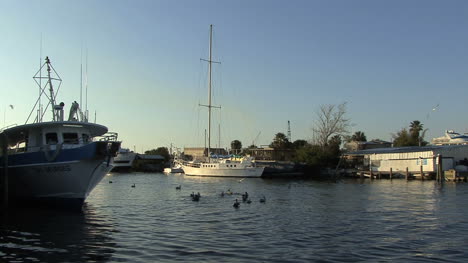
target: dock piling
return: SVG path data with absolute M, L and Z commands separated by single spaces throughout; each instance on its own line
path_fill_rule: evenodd
M 422 163 L 420 167 L 421 180 L 425 181 L 424 180 L 424 176 Z

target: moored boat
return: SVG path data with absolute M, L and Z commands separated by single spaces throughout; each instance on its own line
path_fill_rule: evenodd
M 208 156 L 207 161 L 186 163 L 182 164 L 182 168 L 185 174 L 191 176 L 240 177 L 259 177 L 263 174 L 264 167 L 257 167 L 253 161 L 253 159 L 249 157 L 243 159 L 239 161 L 231 159 L 224 159 L 210 158 L 211 140 L 211 112 L 212 108 L 220 108 L 212 105 L 211 90 L 211 73 L 212 63 L 219 63 L 212 60 L 212 25 L 210 25 L 210 34 L 209 57 L 207 61 L 209 64 L 208 95 L 208 105 L 202 105 L 208 107 L 208 150 L 207 152 Z
M 120 148 L 118 152 L 117 153 L 116 157 L 113 158 L 112 165 L 113 167 L 111 171 L 114 172 L 128 172 L 131 170 L 132 166 L 137 154 L 134 152 L 126 148 Z
M 44 87 L 39 84 L 43 94 L 47 87 L 50 91 L 49 104 L 52 109 L 52 121 L 42 121 L 43 113 L 40 105 L 34 122 L 3 129 L 0 133 L 0 144 L 2 148 L 0 163 L 2 174 L 2 197 L 12 203 L 33 203 L 38 202 L 50 205 L 71 205 L 81 207 L 86 198 L 94 188 L 111 169 L 111 161 L 120 146 L 116 133 L 108 133 L 108 128 L 102 125 L 88 122 L 87 118 L 80 109 L 77 102 L 72 103 L 68 120 L 64 120 L 64 103 L 56 104 L 55 100 L 57 95 L 52 85 L 53 81 L 61 81 L 60 77 L 51 77 L 52 72 L 56 73 L 47 56 L 46 61 L 40 70 L 47 68 L 47 82 Z
M 199 176 L 222 177 L 261 177 L 265 167 L 257 167 L 251 158 L 247 157 L 239 161 L 235 161 L 228 159 L 223 159 L 218 161 L 212 160 L 210 162 L 190 163 L 186 163 L 182 166 L 186 175 Z
M 462 134 L 455 132 L 452 130 L 446 130 L 445 135 L 441 137 L 433 138 L 431 142 L 434 145 L 453 145 L 468 144 L 468 135 L 466 134 Z

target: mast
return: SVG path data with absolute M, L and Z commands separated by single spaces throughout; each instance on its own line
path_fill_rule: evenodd
M 200 59 L 209 63 L 208 84 L 208 105 L 199 105 L 208 107 L 208 151 L 207 153 L 208 157 L 209 162 L 210 160 L 211 138 L 211 109 L 214 108 L 222 108 L 218 106 L 212 106 L 212 98 L 211 94 L 212 84 L 212 63 L 219 63 L 221 62 L 213 61 L 212 58 L 212 29 L 213 25 L 210 25 L 209 54 L 209 58 L 208 60 L 202 59 Z
M 48 74 L 48 78 L 50 97 L 50 102 L 52 107 L 53 121 L 56 121 L 55 110 L 55 101 L 54 94 L 51 77 L 51 72 L 50 61 L 48 57 L 46 57 L 47 70 Z
M 210 25 L 210 33 L 209 52 L 209 62 L 208 60 L 209 66 L 209 74 L 208 87 L 209 91 L 208 98 L 208 154 L 208 160 L 210 160 L 210 153 L 211 127 L 211 109 L 212 105 L 211 100 L 211 88 L 212 68 L 212 25 Z

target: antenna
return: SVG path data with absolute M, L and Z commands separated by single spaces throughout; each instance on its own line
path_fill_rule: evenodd
M 82 63 L 83 57 L 83 51 L 81 47 L 81 53 L 80 70 L 80 108 L 82 105 L 82 98 L 83 82 L 83 67 Z
M 88 117 L 88 83 L 88 49 L 86 49 L 86 57 L 85 74 L 85 117 L 87 123 Z
M 291 142 L 291 133 L 290 122 L 288 119 L 288 124 L 287 137 L 290 142 Z
M 40 70 L 39 75 L 39 92 L 38 96 L 39 100 L 38 111 L 37 109 L 38 114 L 37 117 L 37 121 L 38 123 L 42 121 L 42 117 L 41 119 L 42 113 L 41 97 L 42 89 L 42 70 Z M 40 57 L 39 66 L 41 69 L 42 63 L 42 33 L 41 31 L 40 44 Z

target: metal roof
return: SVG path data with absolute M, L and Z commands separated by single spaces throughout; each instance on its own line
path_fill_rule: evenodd
M 343 155 L 361 155 L 378 154 L 397 153 L 420 152 L 432 151 L 436 150 L 445 149 L 452 149 L 459 148 L 468 147 L 468 145 L 430 145 L 428 146 L 417 146 L 401 147 L 383 148 L 369 149 L 357 151 L 346 153 Z

